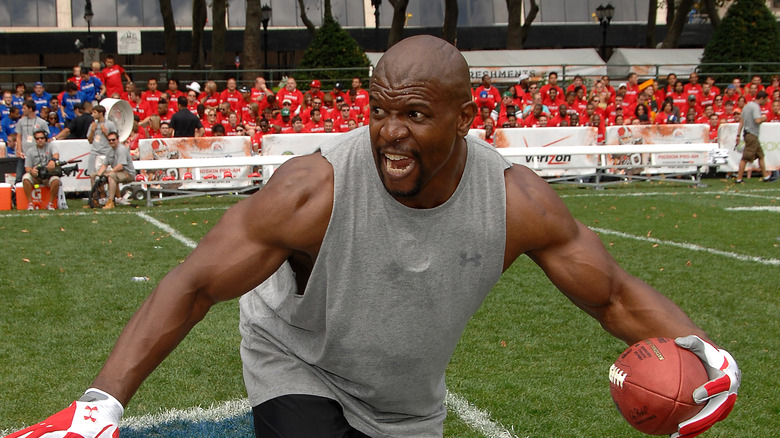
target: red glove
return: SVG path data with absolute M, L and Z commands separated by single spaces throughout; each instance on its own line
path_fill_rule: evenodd
M 119 431 L 118 426 L 124 410 L 121 404 L 112 396 L 100 390 L 92 388 L 88 389 L 79 401 L 75 401 L 67 408 L 51 416 L 42 422 L 19 431 L 5 437 L 6 438 L 119 438 Z
M 671 435 L 672 438 L 689 438 L 694 437 L 704 432 L 717 422 L 727 418 L 735 403 L 741 380 L 741 371 L 730 353 L 722 349 L 717 348 L 695 335 L 680 337 L 675 340 L 678 346 L 689 350 L 698 356 L 703 363 L 711 380 L 695 390 L 692 397 L 696 403 L 707 403 L 702 411 L 690 419 L 679 424 L 677 433 Z

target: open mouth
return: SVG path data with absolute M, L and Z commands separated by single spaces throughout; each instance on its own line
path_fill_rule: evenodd
M 401 178 L 407 175 L 412 171 L 415 162 L 414 159 L 401 155 L 386 153 L 383 154 L 385 161 L 385 170 L 388 175 L 394 178 Z

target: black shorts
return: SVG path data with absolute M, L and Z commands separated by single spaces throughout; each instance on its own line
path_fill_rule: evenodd
M 253 408 L 253 413 L 256 437 L 261 438 L 368 438 L 368 436 L 350 426 L 344 417 L 342 408 L 336 401 L 326 398 L 307 395 L 287 395 L 267 401 Z

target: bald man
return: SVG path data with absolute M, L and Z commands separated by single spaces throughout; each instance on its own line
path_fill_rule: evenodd
M 388 50 L 376 68 L 369 88 L 371 115 L 370 124 L 325 143 L 317 153 L 293 159 L 280 167 L 261 191 L 229 209 L 188 258 L 165 277 L 127 325 L 83 402 L 74 402 L 74 422 L 86 407 L 107 415 L 94 422 L 104 428 L 117 424 L 123 408 L 144 380 L 217 302 L 240 297 L 243 373 L 254 416 L 257 437 L 441 437 L 443 432 L 446 366 L 467 323 L 501 275 L 523 253 L 533 259 L 568 298 L 599 321 L 607 331 L 630 344 L 651 336 L 682 337 L 681 344 L 710 355 L 718 370 L 720 406 L 733 403 L 740 374 L 729 354 L 707 342 L 706 334 L 667 298 L 618 267 L 595 234 L 575 220 L 548 184 L 525 167 L 513 165 L 484 142 L 466 135 L 478 109 L 470 95 L 468 66 L 456 48 L 430 35 L 406 39 Z M 720 409 L 717 418 L 698 418 L 694 427 L 707 427 L 723 415 Z M 99 414 L 89 410 L 90 420 Z

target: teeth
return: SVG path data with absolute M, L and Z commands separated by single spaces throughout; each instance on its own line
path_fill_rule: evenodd
M 407 157 L 400 155 L 389 154 L 385 153 L 385 157 L 389 160 L 396 161 L 401 160 L 407 158 Z

